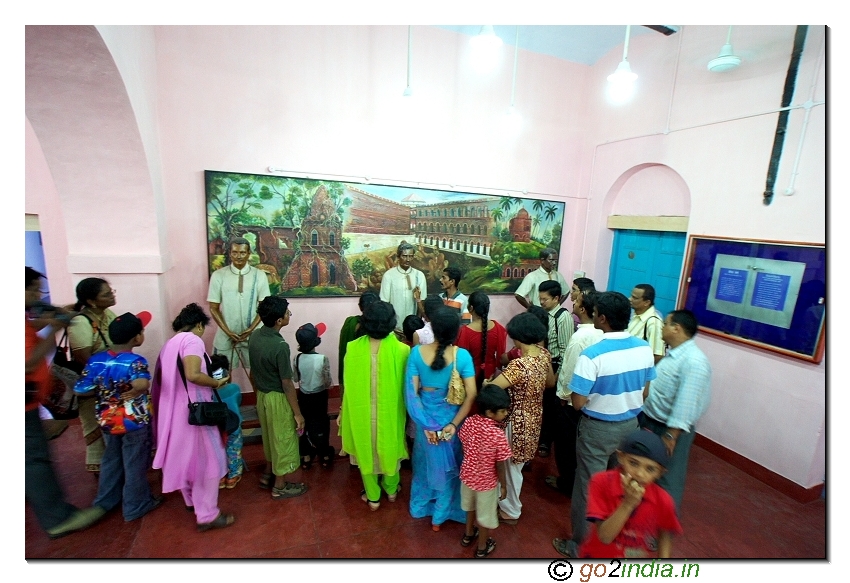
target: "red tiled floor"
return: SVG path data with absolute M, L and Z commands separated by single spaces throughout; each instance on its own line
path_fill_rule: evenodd
M 303 558 L 471 558 L 474 547 L 464 548 L 459 543 L 465 527 L 448 521 L 439 532 L 431 532 L 429 519 L 413 519 L 408 513 L 409 470 L 402 470 L 402 491 L 396 503 L 383 500 L 380 509 L 373 513 L 360 499 L 361 482 L 358 470 L 350 468 L 347 458 L 338 458 L 329 469 L 315 465 L 300 478 L 311 488 L 302 498 L 272 501 L 269 491 L 257 487 L 264 463 L 261 444 L 250 444 L 243 451 L 250 470 L 234 490 L 220 490 L 220 508 L 237 516 L 235 525 L 225 530 L 197 533 L 194 516 L 185 511 L 180 493 L 168 493 L 164 505 L 136 522 L 125 523 L 119 511 L 113 512 L 91 529 L 51 542 L 38 526 L 31 510 L 26 509 L 25 554 L 27 558 L 172 558 L 180 557 Z M 800 504 L 701 449 L 693 448 L 682 512 L 683 535 L 674 540 L 673 557 L 692 560 L 711 558 L 824 558 L 826 553 L 826 512 L 824 500 Z M 555 472 L 554 459 L 534 459 L 532 472 L 524 474 L 522 517 L 516 526 L 502 525 L 491 534 L 498 542 L 492 558 L 560 558 L 551 545 L 551 538 L 569 535 L 569 499 L 545 485 L 545 476 Z M 90 504 L 96 492 L 96 481 L 83 470 L 84 450 L 78 422 L 73 422 L 66 432 L 51 443 L 58 473 L 71 502 L 81 506 Z M 153 490 L 159 493 L 160 473 L 152 470 L 149 475 Z

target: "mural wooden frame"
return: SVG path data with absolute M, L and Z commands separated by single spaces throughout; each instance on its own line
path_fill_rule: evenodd
M 382 274 L 395 265 L 395 251 L 401 241 L 412 243 L 417 250 L 413 266 L 425 272 L 429 293 L 440 293 L 439 277 L 446 266 L 457 266 L 464 273 L 459 288 L 464 293 L 480 290 L 490 294 L 513 294 L 526 274 L 539 267 L 539 250 L 548 247 L 560 250 L 565 210 L 565 202 L 384 184 L 347 182 L 278 175 L 264 175 L 205 170 L 208 259 L 209 273 L 229 263 L 227 255 L 228 240 L 241 235 L 253 243 L 250 263 L 267 273 L 272 291 L 290 297 L 326 297 L 358 295 L 367 290 L 379 291 Z
M 826 261 L 826 244 L 727 238 L 691 234 L 688 241 L 687 260 L 677 306 L 693 311 L 699 323 L 699 329 L 705 333 L 809 362 L 818 363 L 823 359 L 825 345 Z

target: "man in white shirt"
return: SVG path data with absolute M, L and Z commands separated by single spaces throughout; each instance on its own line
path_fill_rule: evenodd
M 400 332 L 404 319 L 409 315 L 418 314 L 425 309 L 421 307 L 421 291 L 427 289 L 427 284 L 423 272 L 411 266 L 415 253 L 413 245 L 403 241 L 398 247 L 396 253 L 398 264 L 385 272 L 381 280 L 380 299 L 391 304 L 396 312 L 397 322 L 397 328 Z
M 236 237 L 230 241 L 229 252 L 230 264 L 218 269 L 211 275 L 208 294 L 208 300 L 212 317 L 218 326 L 213 343 L 215 353 L 221 353 L 228 357 L 232 373 L 242 366 L 247 374 L 250 367 L 248 353 L 248 340 L 253 331 L 262 324 L 256 310 L 259 302 L 270 294 L 267 274 L 247 264 L 251 251 L 250 242 L 242 237 Z M 250 382 L 241 379 L 239 383 L 241 392 L 252 392 Z
M 523 307 L 526 310 L 532 305 L 540 306 L 538 286 L 543 281 L 552 280 L 556 281 L 561 285 L 561 289 L 565 290 L 569 287 L 565 279 L 556 269 L 557 263 L 557 251 L 551 248 L 545 248 L 540 251 L 540 258 L 541 266 L 536 270 L 529 272 L 525 277 L 515 292 L 515 298 Z M 567 297 L 565 293 L 561 298 L 560 303 L 562 303 Z
M 577 427 L 582 414 L 572 407 L 569 385 L 579 356 L 584 349 L 601 340 L 603 336 L 603 331 L 594 327 L 593 316 L 595 305 L 595 291 L 592 285 L 583 287 L 578 294 L 573 294 L 573 313 L 580 319 L 580 324 L 569 340 L 557 378 L 556 391 L 560 402 L 554 435 L 555 458 L 558 476 L 550 475 L 545 478 L 545 483 L 571 498 L 576 469 L 576 447 Z
M 638 284 L 632 291 L 629 300 L 634 313 L 628 325 L 628 334 L 647 341 L 652 349 L 656 364 L 665 355 L 665 343 L 662 337 L 663 320 L 660 314 L 654 306 L 655 292 L 654 287 L 649 284 Z

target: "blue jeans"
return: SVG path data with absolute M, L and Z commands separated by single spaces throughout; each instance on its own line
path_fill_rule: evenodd
M 125 521 L 131 521 L 141 517 L 157 505 L 151 494 L 147 478 L 147 471 L 150 464 L 151 442 L 151 433 L 150 426 L 146 426 L 141 429 L 124 434 L 115 435 L 104 433 L 105 449 L 102 461 L 97 495 L 93 503 L 106 511 L 113 509 L 121 502 Z

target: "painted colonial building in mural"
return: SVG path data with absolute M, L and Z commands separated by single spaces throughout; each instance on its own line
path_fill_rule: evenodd
M 349 219 L 346 223 L 345 228 L 346 232 L 372 234 L 407 235 L 411 234 L 410 221 L 410 209 L 405 205 L 364 191 L 349 185 L 345 187 L 352 202 L 348 210 Z
M 342 253 L 342 221 L 336 211 L 336 207 L 324 186 L 320 186 L 313 197 L 309 213 L 302 221 L 298 236 L 298 242 L 294 257 L 281 281 L 283 290 L 300 287 L 335 286 L 354 291 L 358 288 Z
M 480 255 L 489 256 L 492 245 L 496 240 L 493 236 L 493 219 L 491 218 L 489 206 L 493 204 L 492 199 L 475 199 L 463 201 L 421 205 L 414 208 L 411 213 L 411 227 L 415 235 L 417 243 L 442 249 Z

